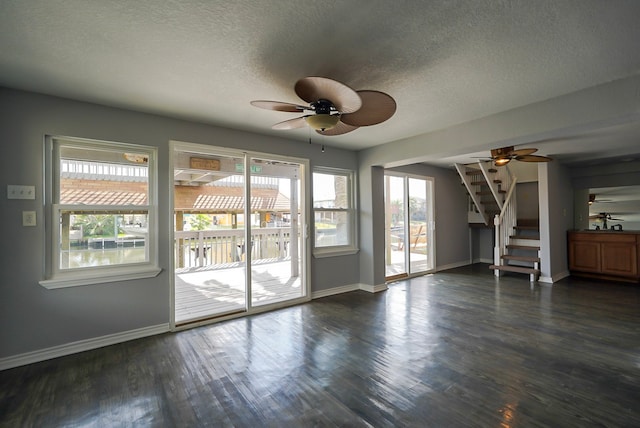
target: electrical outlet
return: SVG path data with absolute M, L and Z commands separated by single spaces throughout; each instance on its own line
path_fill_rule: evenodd
M 35 199 L 35 186 L 15 185 L 7 185 L 7 199 Z
M 22 214 L 22 222 L 23 226 L 36 226 L 36 212 L 34 211 L 23 211 Z

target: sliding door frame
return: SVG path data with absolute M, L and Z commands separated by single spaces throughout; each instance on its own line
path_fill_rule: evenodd
M 387 177 L 393 177 L 402 178 L 403 182 L 403 216 L 404 230 L 403 237 L 404 259 L 404 273 L 388 276 L 385 274 L 385 282 L 393 281 L 399 279 L 413 277 L 435 272 L 435 253 L 436 249 L 435 234 L 435 179 L 432 177 L 393 171 L 384 171 L 386 193 L 388 189 Z M 427 269 L 415 272 L 411 269 L 410 244 L 410 214 L 410 198 L 411 196 L 409 182 L 410 179 L 420 180 L 425 182 L 426 200 L 426 243 Z M 389 247 L 390 243 L 385 238 L 385 271 L 388 262 L 387 257 L 390 251 Z M 385 196 L 385 216 L 389 211 L 387 196 Z M 385 218 L 385 229 L 387 227 L 387 219 Z M 386 230 L 384 236 L 388 235 Z
M 174 219 L 174 164 L 176 151 L 190 151 L 214 155 L 243 157 L 245 183 L 244 194 L 246 203 L 244 211 L 245 225 L 245 242 L 251 243 L 251 198 L 251 159 L 258 158 L 299 164 L 301 172 L 299 179 L 301 198 L 299 211 L 300 221 L 298 226 L 300 235 L 301 285 L 305 291 L 303 296 L 289 300 L 256 306 L 252 306 L 251 281 L 251 251 L 246 251 L 245 291 L 246 311 L 206 319 L 176 326 L 175 313 L 175 259 L 173 255 L 169 255 L 170 283 L 170 326 L 172 331 L 177 331 L 267 311 L 282 307 L 297 305 L 311 300 L 310 274 L 311 252 L 309 234 L 308 234 L 311 209 L 310 168 L 310 163 L 308 159 L 298 158 L 270 153 L 258 152 L 171 140 L 169 144 L 169 170 L 167 187 L 169 198 L 169 218 Z M 170 249 L 175 241 L 175 226 L 171 220 L 172 226 L 169 231 Z

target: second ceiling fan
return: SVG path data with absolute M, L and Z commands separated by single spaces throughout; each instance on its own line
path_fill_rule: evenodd
M 513 146 L 505 147 L 491 150 L 491 159 L 494 163 L 495 166 L 502 166 L 508 164 L 511 160 L 515 160 L 525 162 L 548 162 L 552 160 L 551 158 L 545 156 L 533 155 L 538 149 L 532 148 L 520 149 L 514 150 Z
M 308 125 L 320 134 L 329 136 L 345 134 L 361 127 L 379 124 L 389 119 L 396 112 L 396 104 L 394 99 L 387 94 L 379 91 L 369 90 L 356 91 L 337 81 L 322 77 L 306 77 L 297 81 L 294 88 L 297 95 L 308 104 L 307 106 L 284 102 L 261 100 L 250 101 L 252 105 L 260 108 L 284 112 L 301 113 L 308 112 L 309 114 L 277 123 L 271 128 L 284 130 L 304 127 Z

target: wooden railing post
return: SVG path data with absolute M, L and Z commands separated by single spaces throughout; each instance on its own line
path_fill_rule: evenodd
M 501 231 L 500 215 L 496 214 L 494 218 L 494 231 L 495 235 L 494 254 L 494 265 L 500 265 L 501 258 L 504 253 L 503 250 L 503 243 L 502 241 L 503 237 Z M 495 276 L 500 276 L 500 271 L 496 269 L 494 271 Z
M 286 256 L 285 244 L 284 237 L 283 229 L 279 227 L 278 234 L 278 241 L 279 257 L 277 257 L 281 260 L 285 258 Z
M 204 260 L 205 255 L 204 238 L 204 231 L 199 231 L 198 234 L 197 249 L 196 251 L 198 255 L 198 266 L 202 267 L 203 266 L 205 265 Z

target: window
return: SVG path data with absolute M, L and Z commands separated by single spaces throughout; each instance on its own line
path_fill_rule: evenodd
M 55 288 L 155 276 L 161 270 L 157 268 L 156 211 L 156 149 L 144 146 L 67 138 L 48 137 L 46 143 L 47 188 L 45 192 L 47 205 L 48 253 L 46 267 L 46 279 L 40 283 L 47 288 Z
M 352 254 L 357 252 L 356 239 L 356 220 L 354 187 L 355 189 L 354 176 L 352 171 L 327 168 L 315 168 L 313 175 L 314 236 L 314 255 L 318 257 L 343 254 Z

